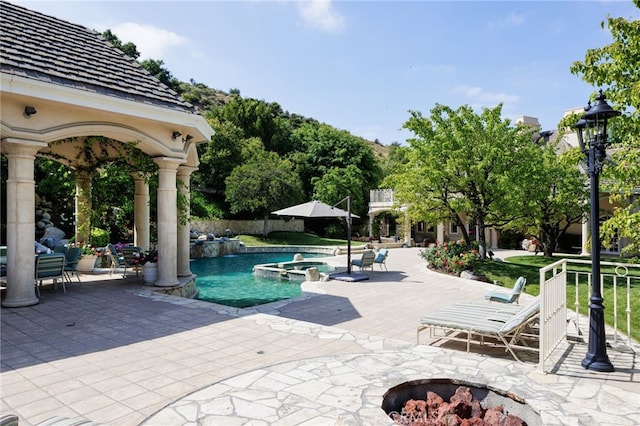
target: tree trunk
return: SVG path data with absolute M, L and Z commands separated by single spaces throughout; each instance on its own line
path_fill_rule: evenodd
M 555 250 L 557 246 L 559 237 L 559 229 L 551 226 L 547 227 L 543 226 L 541 230 L 541 236 L 539 239 L 542 245 L 542 250 L 545 257 L 552 257 Z
M 486 245 L 485 226 L 484 217 L 479 215 L 476 219 L 478 228 L 478 233 L 477 238 L 479 245 L 479 251 L 481 254 L 483 259 L 487 259 L 487 253 L 488 251 Z
M 267 238 L 269 230 L 269 214 L 267 214 L 264 216 L 263 227 L 263 237 Z

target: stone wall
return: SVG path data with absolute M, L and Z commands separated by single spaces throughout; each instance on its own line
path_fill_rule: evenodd
M 190 258 L 194 259 L 196 258 L 213 257 L 224 256 L 230 254 L 237 254 L 241 245 L 239 240 L 235 239 L 227 239 L 225 238 L 221 240 L 209 241 L 198 241 L 192 240 L 190 248 Z
M 264 223 L 262 220 L 228 220 L 222 219 L 218 220 L 190 220 L 190 229 L 206 234 L 213 233 L 217 236 L 225 236 L 227 228 L 231 230 L 232 235 L 244 234 L 247 235 L 262 235 Z M 268 228 L 269 232 L 279 231 L 300 232 L 304 232 L 304 220 L 300 219 L 293 219 L 286 221 L 282 219 L 273 219 L 268 221 Z

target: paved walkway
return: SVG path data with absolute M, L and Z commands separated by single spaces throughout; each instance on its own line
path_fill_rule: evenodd
M 542 417 L 542 424 L 640 425 L 640 382 L 635 352 L 625 347 L 610 348 L 608 354 L 617 370 L 612 373 L 595 373 L 579 367 L 586 350 L 585 344 L 565 345 L 559 349 L 554 374 L 539 374 L 533 361 L 518 363 L 500 351 L 476 347 L 469 356 L 456 344 L 415 345 L 415 334 L 420 316 L 460 300 L 482 300 L 484 292 L 493 285 L 444 276 L 427 271 L 415 248 L 392 249 L 387 262 L 390 272 L 370 272 L 371 280 L 354 283 L 333 281 L 304 285 L 310 291 L 294 301 L 278 302 L 253 309 L 239 309 L 158 294 L 135 278 L 111 279 L 106 275 L 82 276 L 83 284 L 67 285 L 67 292 L 44 290 L 39 304 L 28 308 L 2 309 L 1 386 L 1 412 L 19 414 L 21 425 L 33 425 L 57 415 L 114 425 L 264 425 L 391 424 L 380 407 L 385 391 L 408 380 L 446 377 L 479 383 L 523 397 Z M 344 256 L 333 260 L 344 262 Z

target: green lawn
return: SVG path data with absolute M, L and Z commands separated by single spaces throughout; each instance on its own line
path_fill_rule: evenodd
M 245 245 L 250 246 L 279 245 L 303 245 L 326 246 L 347 246 L 347 240 L 323 238 L 309 233 L 289 232 L 271 232 L 266 238 L 254 235 L 239 235 L 238 237 Z
M 486 275 L 491 281 L 495 280 L 505 287 L 512 288 L 518 276 L 527 277 L 526 294 L 538 295 L 540 291 L 539 281 L 539 269 L 562 258 L 557 256 L 550 259 L 540 256 L 516 256 L 509 258 L 504 262 L 486 260 L 478 263 L 475 268 L 476 272 Z M 618 317 L 618 329 L 623 333 L 627 333 L 626 308 L 627 310 L 626 280 L 618 279 L 614 301 L 614 293 L 613 278 L 605 277 L 603 295 L 605 310 L 605 320 L 609 325 L 613 325 L 614 317 L 614 306 Z M 569 308 L 574 309 L 576 285 L 575 276 L 571 271 L 578 271 L 585 272 L 585 274 L 579 274 L 578 284 L 579 288 L 579 311 L 586 315 L 588 311 L 590 293 L 587 289 L 587 273 L 591 270 L 590 264 L 581 265 L 569 263 L 568 268 L 569 273 L 567 285 L 567 301 Z M 636 340 L 640 340 L 640 279 L 631 279 L 631 336 Z M 613 267 L 601 266 L 601 273 L 616 275 Z M 640 277 L 640 269 L 629 268 L 629 276 Z M 620 263 L 627 263 L 624 259 L 616 258 L 614 259 L 601 259 L 605 261 L 614 261 Z M 586 260 L 589 258 L 580 258 Z

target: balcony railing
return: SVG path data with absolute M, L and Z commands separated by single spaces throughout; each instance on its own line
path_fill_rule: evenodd
M 370 204 L 379 203 L 383 203 L 389 205 L 393 205 L 394 201 L 394 193 L 392 189 L 377 189 L 373 190 L 370 190 Z

